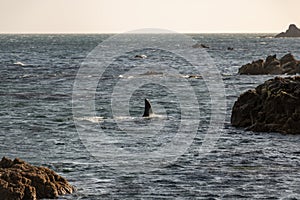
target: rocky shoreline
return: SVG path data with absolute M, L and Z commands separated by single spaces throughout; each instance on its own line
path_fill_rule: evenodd
M 278 77 L 269 80 L 253 89 L 241 94 L 237 101 L 235 102 L 232 110 L 231 121 L 232 126 L 246 128 L 247 130 L 259 132 L 277 132 L 291 134 L 300 134 L 300 76 L 296 76 L 294 77 L 288 77 L 284 78 Z
M 70 194 L 74 192 L 75 188 L 69 184 L 67 180 L 54 172 L 54 171 L 48 168 L 44 167 L 37 167 L 29 164 L 22 160 L 18 158 L 12 160 L 4 156 L 0 162 L 0 194 L 1 200 L 32 200 L 41 199 L 45 198 L 50 199 L 56 198 L 60 195 Z
M 251 90 L 245 92 L 239 96 L 232 109 L 231 122 L 232 126 L 246 128 L 246 130 L 261 132 L 276 132 L 292 134 L 300 134 L 300 76 L 295 76 L 293 77 L 278 77 L 266 81 L 262 84 Z M 240 67 L 238 71 L 238 75 L 295 75 L 300 74 L 300 60 L 298 60 L 290 53 L 289 53 L 278 59 L 276 55 L 269 55 L 265 60 L 263 59 L 255 60 Z M 275 38 L 288 37 L 300 37 L 300 29 L 294 24 L 290 24 L 287 31 L 276 35 Z

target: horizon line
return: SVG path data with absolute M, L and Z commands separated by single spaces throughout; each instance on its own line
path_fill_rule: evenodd
M 278 32 L 0 32 L 0 34 L 23 34 L 278 34 Z

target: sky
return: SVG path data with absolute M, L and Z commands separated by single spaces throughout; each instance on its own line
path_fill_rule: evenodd
M 299 12 L 300 4 L 300 0 L 0 0 L 0 33 L 120 33 L 130 31 L 137 29 L 151 28 L 166 29 L 177 32 L 184 33 L 243 33 L 247 32 L 252 33 L 275 33 L 285 31 L 292 22 L 300 27 L 300 16 Z

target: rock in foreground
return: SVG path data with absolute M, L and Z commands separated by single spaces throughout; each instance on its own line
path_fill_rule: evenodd
M 292 54 L 288 53 L 281 58 L 279 59 L 276 58 L 276 55 L 270 56 L 267 57 L 266 60 L 260 59 L 247 64 L 242 66 L 239 70 L 239 74 L 254 75 L 260 75 L 271 74 L 275 75 L 284 74 L 294 75 L 295 74 L 300 73 L 300 61 L 296 60 L 294 56 Z
M 290 24 L 290 25 L 287 31 L 285 32 L 283 32 L 275 36 L 275 38 L 286 37 L 300 37 L 300 29 L 298 28 L 297 27 L 295 24 Z
M 258 86 L 254 90 L 250 90 L 242 94 L 235 103 L 233 107 L 231 119 L 231 124 L 236 127 L 244 127 L 248 130 L 259 132 L 277 132 L 295 134 L 300 134 L 300 75 L 295 77 L 282 78 L 278 77 L 267 81 L 263 84 Z
M 46 198 L 56 198 L 60 195 L 69 194 L 73 192 L 74 188 L 68 183 L 66 179 L 58 175 L 53 171 L 45 167 L 39 167 L 33 166 L 29 164 L 24 161 L 17 158 L 13 160 L 3 157 L 0 163 L 0 194 L 1 200 L 32 200 Z

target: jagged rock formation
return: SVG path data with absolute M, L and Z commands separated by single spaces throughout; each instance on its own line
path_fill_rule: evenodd
M 300 61 L 296 60 L 294 56 L 290 53 L 288 53 L 281 58 L 279 59 L 276 58 L 276 55 L 269 56 L 265 59 L 267 60 L 260 59 L 247 64 L 242 66 L 239 70 L 239 74 L 254 75 L 275 74 L 273 75 L 286 74 L 293 75 L 299 73 L 300 73 Z
M 250 90 L 240 95 L 240 96 L 233 106 L 231 120 L 231 124 L 236 127 L 244 127 L 248 130 L 260 132 L 277 132 L 295 134 L 300 134 L 300 76 L 282 78 L 278 77 L 269 80 L 252 90 Z
M 12 160 L 4 156 L 0 162 L 0 200 L 33 200 L 45 198 L 56 198 L 60 195 L 69 194 L 74 191 L 74 187 L 69 184 L 66 179 L 60 176 L 53 171 L 45 167 L 39 167 L 33 166 L 18 158 Z
M 286 37 L 300 37 L 300 29 L 298 28 L 297 27 L 295 24 L 290 24 L 288 30 L 285 32 L 283 32 L 275 36 L 275 38 Z

